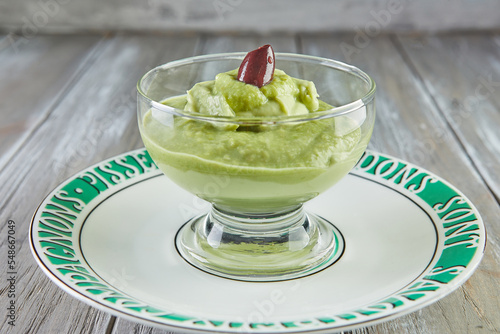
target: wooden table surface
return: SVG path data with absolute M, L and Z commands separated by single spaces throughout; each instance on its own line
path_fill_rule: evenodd
M 389 322 L 353 331 L 359 333 L 499 333 L 500 327 L 500 35 L 494 33 L 427 35 L 382 35 L 362 40 L 354 34 L 335 34 L 250 36 L 214 35 L 42 35 L 16 40 L 9 36 L 0 36 L 0 159 L 1 307 L 0 333 L 165 333 L 167 332 L 120 319 L 86 305 L 64 292 L 49 280 L 38 267 L 29 250 L 28 228 L 33 213 L 46 194 L 71 175 L 88 166 L 107 158 L 142 146 L 136 123 L 135 83 L 148 69 L 168 61 L 194 55 L 230 51 L 246 51 L 270 42 L 276 51 L 310 54 L 346 61 L 370 73 L 377 83 L 377 119 L 370 148 L 420 165 L 454 184 L 478 207 L 488 231 L 488 244 L 482 262 L 474 274 L 463 286 L 439 301 L 423 309 Z M 7 296 L 7 236 L 9 219 L 15 223 L 17 280 L 15 301 L 17 308 L 15 328 L 7 323 L 7 307 L 10 300 Z

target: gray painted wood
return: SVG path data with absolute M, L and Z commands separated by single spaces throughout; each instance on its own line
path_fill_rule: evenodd
M 43 32 L 120 31 L 126 30 L 139 31 L 181 31 L 222 32 L 240 31 L 265 33 L 273 31 L 278 32 L 359 30 L 369 34 L 380 31 L 411 30 L 439 31 L 457 29 L 498 29 L 500 24 L 500 3 L 495 0 L 444 0 L 440 1 L 426 0 L 415 1 L 407 0 L 382 1 L 378 0 L 343 1 L 317 0 L 310 2 L 299 0 L 194 0 L 186 1 L 164 0 L 132 0 L 128 1 L 112 0 L 104 1 L 94 0 L 82 1 L 60 0 L 3 0 L 0 12 L 0 29 L 29 37 Z
M 60 36 L 44 36 L 36 37 L 29 41 L 15 40 L 8 36 L 3 36 L 0 53 L 0 108 L 2 115 L 0 126 L 0 169 L 16 150 L 49 115 L 53 107 L 57 104 L 81 73 L 86 70 L 86 66 L 91 59 L 94 49 L 101 38 L 100 36 L 76 36 L 71 39 Z
M 290 35 L 277 35 L 255 36 L 251 35 L 243 36 L 224 36 L 210 35 L 205 38 L 201 51 L 202 54 L 225 52 L 246 52 L 266 44 L 271 44 L 275 52 L 297 52 L 298 50 L 296 39 Z
M 29 250 L 28 229 L 30 218 L 39 203 L 47 193 L 65 179 L 84 167 L 108 157 L 141 146 L 136 120 L 135 83 L 146 70 L 163 62 L 192 54 L 198 40 L 196 37 L 169 37 L 120 36 L 103 41 L 91 65 L 75 82 L 41 125 L 31 135 L 16 152 L 0 174 L 2 194 L 0 198 L 0 230 L 2 237 L 6 235 L 6 223 L 10 219 L 16 222 L 17 236 L 19 282 L 17 286 L 18 320 L 14 329 L 4 321 L 0 322 L 0 333 L 105 333 L 112 323 L 109 315 L 74 299 L 50 282 L 36 264 Z M 2 274 L 7 272 L 6 261 L 2 261 L 0 267 Z M 0 254 L 6 254 L 6 243 L 2 241 Z M 8 300 L 2 291 L 2 309 Z M 68 44 L 73 37 L 67 36 Z M 3 115 L 6 111 L 1 109 Z
M 421 77 L 423 83 L 458 138 L 470 156 L 474 164 L 496 196 L 500 201 L 500 130 L 494 126 L 500 124 L 500 39 L 498 35 L 492 38 L 479 35 L 467 35 L 469 36 L 427 37 L 410 37 L 398 39 L 408 56 L 409 60 Z
M 418 312 L 405 316 L 399 320 L 382 324 L 372 328 L 373 332 L 416 333 L 476 333 L 500 330 L 500 320 L 497 313 L 500 308 L 500 291 L 494 287 L 498 285 L 498 268 L 500 268 L 500 250 L 499 246 L 500 226 L 498 219 L 500 212 L 498 204 L 473 163 L 471 157 L 453 135 L 453 131 L 421 80 L 420 74 L 416 74 L 389 37 L 383 37 L 374 40 L 351 57 L 350 62 L 358 66 L 373 76 L 378 85 L 377 102 L 377 119 L 372 140 L 370 144 L 371 148 L 396 156 L 424 167 L 449 181 L 466 194 L 479 209 L 489 232 L 489 244 L 482 262 L 476 273 L 458 290 L 434 304 Z M 307 35 L 302 37 L 303 52 L 343 60 L 348 57 L 341 50 L 341 43 L 352 43 L 354 35 L 329 36 L 319 37 Z M 447 61 L 440 61 L 440 66 L 451 69 Z M 492 122 L 491 129 L 498 128 L 499 123 Z M 468 81 L 468 77 L 463 77 L 460 81 Z
M 498 108 L 497 97 L 489 96 L 483 104 L 494 110 L 479 115 L 473 131 L 452 125 L 437 95 L 446 101 L 474 88 L 476 76 L 485 73 L 480 63 L 489 64 L 497 71 L 496 54 L 499 41 L 495 35 L 457 37 L 452 35 L 416 38 L 411 37 L 377 36 L 360 45 L 356 34 L 315 35 L 231 36 L 203 35 L 188 35 L 125 35 L 111 36 L 92 46 L 92 55 L 76 57 L 75 66 L 83 66 L 78 75 L 63 75 L 59 89 L 45 91 L 47 100 L 57 98 L 57 103 L 48 104 L 44 116 L 29 137 L 14 148 L 9 161 L 0 172 L 0 235 L 5 236 L 7 219 L 16 220 L 19 255 L 19 318 L 15 329 L 0 322 L 0 333 L 145 333 L 164 334 L 168 332 L 107 315 L 69 296 L 49 281 L 37 266 L 29 251 L 27 232 L 30 216 L 46 194 L 66 178 L 85 167 L 111 156 L 142 146 L 136 124 L 135 83 L 146 70 L 167 61 L 202 53 L 246 50 L 271 42 L 277 51 L 306 53 L 348 61 L 372 74 L 378 85 L 377 101 L 378 119 L 370 147 L 422 166 L 452 182 L 475 203 L 485 220 L 489 234 L 487 252 L 477 271 L 462 287 L 437 303 L 398 319 L 358 330 L 352 333 L 487 333 L 500 331 L 498 312 L 500 305 L 498 282 L 500 275 L 499 222 L 500 210 L 492 192 L 494 183 L 488 177 L 488 169 L 473 162 L 476 157 L 470 147 L 477 151 L 487 142 L 477 132 L 479 125 L 492 131 L 500 126 L 500 121 L 494 115 Z M 495 163 L 494 152 L 487 150 L 478 154 L 485 167 L 487 161 Z M 61 37 L 60 48 L 69 48 L 75 36 Z M 459 71 L 449 76 L 460 88 L 449 88 L 446 76 L 451 70 Z M 461 49 L 455 45 L 467 45 L 463 63 L 456 54 Z M 0 59 L 15 62 L 7 53 L 5 47 L 0 53 Z M 5 290 L 0 290 L 0 305 L 5 305 Z M 7 108 L 0 108 L 0 118 L 9 114 Z M 346 51 L 346 44 L 358 49 L 353 53 Z M 0 137 L 9 135 L 4 128 L 0 127 Z M 3 241 L 0 245 L 0 254 L 6 254 Z M 7 86 L 17 77 L 8 75 Z M 45 70 L 49 73 L 57 65 L 51 64 Z M 6 272 L 4 262 L 0 262 L 0 271 Z M 422 41 L 422 50 L 414 50 L 419 45 Z M 13 129 L 13 136 L 22 130 Z

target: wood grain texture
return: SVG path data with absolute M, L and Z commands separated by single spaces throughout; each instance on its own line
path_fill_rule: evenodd
M 476 272 L 461 288 L 434 304 L 395 320 L 349 332 L 359 334 L 364 333 L 489 333 L 500 332 L 498 281 L 500 277 L 499 206 L 494 197 L 498 163 L 496 155 L 498 147 L 483 147 L 495 142 L 500 128 L 498 94 L 492 94 L 475 104 L 481 112 L 475 122 L 452 123 L 454 109 L 445 106 L 463 103 L 466 96 L 475 90 L 481 76 L 492 75 L 497 82 L 499 37 L 494 35 L 453 35 L 417 37 L 376 36 L 361 44 L 358 36 L 354 33 L 319 35 L 224 35 L 119 35 L 106 38 L 95 44 L 95 37 L 78 36 L 89 44 L 75 42 L 75 35 L 35 38 L 52 47 L 43 50 L 36 44 L 28 45 L 19 54 L 20 59 L 43 58 L 41 71 L 48 82 L 59 87 L 32 86 L 33 97 L 22 103 L 35 103 L 37 96 L 45 97 L 45 111 L 30 133 L 9 155 L 8 163 L 0 170 L 0 235 L 6 235 L 6 223 L 10 218 L 16 222 L 19 269 L 18 295 L 19 315 L 16 329 L 0 322 L 0 333 L 92 333 L 103 334 L 140 333 L 165 334 L 169 332 L 108 315 L 69 296 L 46 278 L 31 256 L 27 239 L 29 220 L 36 207 L 46 194 L 69 176 L 90 165 L 117 154 L 142 146 L 136 123 L 135 82 L 149 69 L 164 62 L 197 54 L 231 51 L 245 51 L 270 42 L 276 51 L 304 53 L 348 61 L 368 72 L 377 81 L 377 120 L 371 148 L 406 160 L 426 168 L 449 181 L 466 194 L 478 208 L 488 228 L 488 246 L 484 259 Z M 28 75 L 12 74 L 0 87 L 11 87 L 15 77 L 24 84 Z M 12 65 L 17 62 L 5 47 L 0 50 L 0 58 Z M 71 57 L 80 69 L 72 74 L 59 68 L 60 62 L 71 68 Z M 6 306 L 5 287 L 0 285 L 0 307 Z M 0 108 L 0 117 L 8 117 L 8 108 Z M 17 137 L 24 129 L 13 128 L 12 135 Z M 0 254 L 6 254 L 5 242 L 0 244 Z M 31 62 L 24 60 L 16 65 L 23 72 L 23 64 Z M 5 262 L 0 262 L 0 271 L 6 272 Z M 488 137 L 478 130 L 488 128 Z M 58 61 L 45 59 L 52 54 Z M 67 58 L 56 54 L 59 49 Z M 8 153 L 0 151 L 0 159 Z M 25 112 L 25 118 L 32 114 Z
M 499 289 L 491 289 L 497 285 L 499 274 L 499 225 L 498 218 L 500 211 L 494 197 L 473 164 L 471 158 L 456 139 L 449 124 L 421 81 L 420 76 L 415 73 L 389 37 L 374 38 L 366 47 L 360 49 L 354 54 L 342 52 L 341 43 L 353 44 L 354 35 L 327 36 L 319 37 L 304 34 L 302 41 L 302 52 L 342 60 L 350 56 L 350 62 L 371 74 L 378 84 L 377 101 L 377 119 L 373 137 L 370 145 L 373 149 L 399 157 L 428 169 L 449 181 L 460 189 L 478 208 L 489 231 L 489 244 L 482 262 L 475 274 L 458 290 L 438 302 L 415 313 L 405 316 L 399 320 L 387 322 L 370 329 L 370 332 L 413 333 L 475 333 L 500 331 L 500 325 L 498 314 L 500 299 Z M 442 67 L 448 66 L 446 62 L 439 62 Z
M 353 30 L 358 29 L 367 33 L 380 31 L 409 30 L 439 31 L 455 29 L 498 29 L 500 24 L 500 3 L 495 0 L 454 0 L 440 1 L 424 0 L 416 1 L 406 0 L 396 1 L 362 0 L 357 1 L 345 0 L 332 1 L 326 0 L 317 0 L 312 3 L 299 0 L 194 0 L 186 1 L 164 0 L 132 0 L 126 1 L 112 0 L 104 1 L 94 0 L 82 1 L 60 0 L 2 0 L 0 14 L 0 29 L 20 35 L 30 36 L 39 33 L 95 31 L 120 31 L 124 30 L 143 31 L 171 31 L 226 32 L 237 31 L 266 33 L 279 31 L 296 32 Z
M 253 35 L 233 36 L 229 36 L 207 35 L 204 40 L 204 42 L 200 51 L 203 54 L 223 52 L 247 52 L 266 44 L 271 44 L 275 52 L 297 52 L 298 49 L 295 37 L 290 35 L 275 35 L 257 36 Z
M 36 264 L 29 250 L 28 229 L 30 218 L 39 203 L 47 193 L 66 178 L 84 168 L 105 158 L 142 146 L 136 124 L 135 84 L 145 71 L 163 62 L 192 54 L 197 43 L 197 37 L 170 37 L 119 36 L 106 40 L 101 44 L 91 67 L 77 80 L 51 112 L 47 118 L 31 135 L 18 150 L 0 173 L 2 195 L 0 199 L 0 231 L 2 236 L 6 235 L 6 224 L 9 219 L 16 221 L 19 281 L 17 286 L 18 320 L 15 329 L 2 320 L 0 324 L 0 333 L 105 333 L 110 325 L 110 316 L 74 299 L 50 282 Z M 1 254 L 6 254 L 6 244 L 2 242 L 0 246 Z M 3 260 L 0 265 L 3 274 L 7 272 L 6 264 Z M 2 290 L 2 309 L 8 301 Z
M 498 127 L 500 123 L 500 40 L 498 36 L 467 35 L 442 37 L 438 36 L 426 37 L 398 38 L 412 65 L 419 74 L 423 83 L 448 122 L 450 127 L 462 144 L 488 185 L 500 202 L 500 131 Z
M 101 37 L 95 36 L 76 36 L 72 38 L 53 36 L 43 36 L 34 38 L 26 43 L 11 44 L 0 52 L 0 110 L 2 121 L 0 128 L 0 164 L 1 176 L 13 180 L 18 177 L 17 170 L 22 170 L 25 166 L 9 162 L 22 146 L 46 119 L 78 78 L 92 60 L 93 54 Z M 15 328 L 11 327 L 5 322 L 0 323 L 0 332 L 35 333 L 53 331 L 91 333 L 95 330 L 103 331 L 107 328 L 110 317 L 90 307 L 82 308 L 80 303 L 60 291 L 36 266 L 30 251 L 27 236 L 30 216 L 44 192 L 49 190 L 51 186 L 39 181 L 45 179 L 42 168 L 32 183 L 42 187 L 40 192 L 30 194 L 36 197 L 29 198 L 31 185 L 20 193 L 16 187 L 10 188 L 4 181 L 0 181 L 2 192 L 0 203 L 0 234 L 6 235 L 6 222 L 10 219 L 16 222 L 17 271 L 19 279 L 16 283 L 16 299 L 19 319 Z M 75 315 L 83 313 L 85 317 L 77 316 L 70 322 L 65 322 L 64 312 Z M 6 261 L 2 261 L 2 281 L 6 280 Z M 2 308 L 6 307 L 6 290 L 2 289 Z M 6 254 L 6 243 L 2 240 L 0 247 L 2 254 Z M 37 163 L 29 158 L 24 160 L 32 165 Z M 5 207 L 10 200 L 14 201 L 10 206 Z
M 52 109 L 60 100 L 78 77 L 83 72 L 91 59 L 94 49 L 101 38 L 100 36 L 76 36 L 70 39 L 59 36 L 45 36 L 35 37 L 29 41 L 16 40 L 4 35 L 2 40 L 5 44 L 0 54 L 0 107 L 2 118 L 0 125 L 0 169 L 17 149 L 48 116 Z

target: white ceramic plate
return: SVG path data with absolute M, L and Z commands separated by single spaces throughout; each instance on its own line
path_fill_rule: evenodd
M 41 268 L 62 289 L 79 299 L 102 310 L 140 322 L 182 332 L 265 333 L 327 332 L 371 325 L 417 310 L 443 297 L 464 283 L 478 265 L 485 249 L 486 233 L 481 218 L 472 203 L 450 184 L 429 172 L 403 161 L 367 150 L 355 169 L 338 184 L 306 205 L 307 209 L 329 219 L 341 232 L 345 241 L 345 250 L 338 262 L 322 271 L 300 279 L 277 282 L 257 283 L 229 280 L 205 273 L 186 263 L 177 253 L 174 244 L 175 233 L 186 220 L 208 209 L 208 205 L 178 187 L 161 174 L 143 148 L 99 163 L 73 176 L 48 195 L 34 214 L 30 231 L 32 252 Z

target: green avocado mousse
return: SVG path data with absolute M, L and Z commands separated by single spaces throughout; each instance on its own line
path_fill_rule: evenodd
M 202 120 L 179 116 L 167 121 L 163 111 L 152 109 L 145 114 L 141 122 L 141 133 L 146 148 L 160 169 L 170 178 L 184 189 L 222 208 L 235 208 L 249 212 L 284 210 L 308 201 L 333 185 L 349 172 L 364 152 L 371 135 L 371 129 L 363 132 L 358 120 L 348 117 L 321 117 L 333 107 L 318 99 L 317 89 L 313 82 L 291 77 L 281 70 L 275 70 L 272 81 L 260 87 L 237 80 L 238 69 L 216 74 L 215 80 L 197 83 L 184 95 L 168 98 L 162 101 L 163 105 L 187 112 L 191 115 L 208 116 Z
M 371 78 L 354 67 L 327 59 L 293 54 L 276 54 L 268 44 L 245 55 L 239 53 L 199 56 L 165 64 L 150 71 L 138 83 L 138 122 L 143 142 L 152 158 L 165 175 L 182 188 L 212 204 L 212 210 L 207 214 L 193 218 L 180 230 L 176 238 L 177 249 L 185 260 L 200 269 L 229 278 L 254 281 L 290 279 L 315 272 L 334 262 L 342 252 L 343 245 L 331 224 L 319 217 L 302 210 L 303 204 L 322 193 L 347 175 L 364 153 L 372 133 L 375 116 L 374 100 L 375 85 Z

